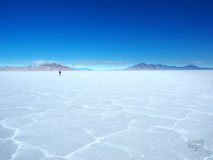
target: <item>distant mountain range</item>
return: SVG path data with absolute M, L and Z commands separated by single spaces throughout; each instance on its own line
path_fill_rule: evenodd
M 60 70 L 65 71 L 71 71 L 75 70 L 80 71 L 91 71 L 91 69 L 87 68 L 73 68 L 56 63 L 47 63 L 49 64 L 45 64 L 34 66 L 8 66 L 0 67 L 0 71 L 56 71 Z M 136 65 L 123 69 L 124 70 L 213 70 L 213 68 L 201 67 L 200 67 L 193 65 L 188 65 L 181 67 L 164 65 L 160 64 L 154 65 L 156 64 L 151 64 L 141 63 Z
M 193 65 L 187 65 L 182 67 L 172 66 L 167 66 L 169 65 L 156 64 L 158 65 L 152 64 L 141 63 L 133 66 L 131 66 L 125 69 L 126 70 L 213 70 L 213 68 L 201 67 L 200 67 Z
M 19 66 L 21 67 L 17 66 L 8 66 L 0 67 L 0 71 L 56 71 L 60 70 L 65 71 L 72 71 L 73 69 L 71 67 L 62 65 L 60 64 L 55 63 L 52 63 L 48 64 L 44 64 L 36 66 Z

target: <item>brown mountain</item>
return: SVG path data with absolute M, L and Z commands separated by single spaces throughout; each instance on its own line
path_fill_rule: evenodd
M 126 70 L 212 70 L 213 68 L 201 67 L 200 67 L 193 65 L 187 65 L 182 67 L 172 66 L 165 65 L 159 64 L 153 64 L 139 63 L 141 64 L 137 64 L 133 66 L 131 66 L 125 69 Z
M 72 67 L 62 65 L 60 64 L 55 63 L 51 63 L 49 64 L 44 64 L 36 66 L 20 66 L 22 67 L 16 66 L 8 66 L 0 67 L 0 71 L 56 71 L 60 70 L 65 71 L 71 71 L 75 69 L 70 68 Z

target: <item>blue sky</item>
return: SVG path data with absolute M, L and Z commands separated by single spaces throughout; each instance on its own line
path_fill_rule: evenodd
M 0 65 L 26 65 L 36 63 L 40 61 L 54 61 L 79 67 L 87 67 L 99 69 L 112 68 L 120 68 L 141 62 L 150 63 L 159 63 L 171 65 L 180 65 L 193 64 L 201 66 L 213 66 L 213 0 L 100 0 L 16 0 L 0 0 Z

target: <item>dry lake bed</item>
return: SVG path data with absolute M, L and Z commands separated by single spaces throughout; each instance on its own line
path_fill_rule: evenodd
M 72 71 L 70 72 L 62 72 L 62 76 L 58 76 L 58 72 L 0 72 L 0 160 L 213 160 L 213 71 Z

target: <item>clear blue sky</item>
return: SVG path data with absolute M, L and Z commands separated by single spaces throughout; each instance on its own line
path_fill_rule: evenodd
M 23 65 L 33 63 L 38 60 L 49 60 L 68 64 L 75 66 L 103 68 L 108 67 L 122 67 L 141 62 L 150 63 L 158 63 L 179 65 L 194 64 L 201 66 L 213 66 L 213 0 L 56 0 L 0 0 L 0 65 Z

